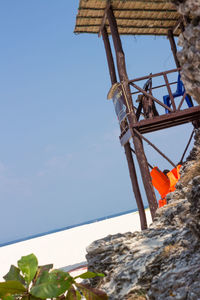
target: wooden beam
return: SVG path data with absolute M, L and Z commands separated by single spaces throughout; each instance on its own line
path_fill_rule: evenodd
M 176 107 L 173 94 L 172 93 L 169 83 L 168 79 L 166 74 L 163 75 L 167 88 L 168 92 L 168 93 L 170 97 L 171 102 L 173 109 L 174 113 L 176 111 Z
M 182 16 L 181 16 L 173 27 L 171 28 L 173 33 L 173 35 L 180 26 L 181 29 L 181 24 L 183 21 L 183 20 Z
M 147 228 L 147 222 L 144 207 L 142 199 L 138 182 L 137 177 L 137 175 L 134 162 L 130 145 L 130 143 L 129 142 L 124 145 L 125 153 L 127 159 L 129 171 L 129 173 L 131 180 L 133 192 L 134 192 L 137 205 L 139 213 L 140 218 L 141 228 L 143 230 Z
M 148 119 L 140 121 L 134 124 L 130 124 L 133 128 L 137 129 L 139 132 L 143 134 L 153 132 L 164 129 L 169 128 L 180 125 L 190 122 L 192 122 L 200 120 L 200 106 L 198 105 L 199 106 L 189 108 L 182 111 L 178 111 L 174 113 L 170 114 L 166 114 L 159 116 L 155 117 L 152 119 Z M 120 134 L 120 142 L 123 147 L 127 142 L 128 142 L 131 137 L 131 133 L 130 128 Z
M 155 131 L 172 127 L 176 126 L 190 122 L 197 120 L 200 120 L 200 105 L 193 107 L 182 110 L 168 114 L 157 116 L 152 119 L 150 119 L 142 120 L 136 123 L 131 123 L 130 126 L 139 130 L 141 134 L 145 133 L 149 133 Z
M 146 216 L 142 199 L 140 191 L 135 168 L 134 161 L 132 155 L 131 147 L 129 141 L 124 145 L 124 146 L 126 158 L 127 160 L 130 177 L 133 191 L 134 193 L 138 209 L 140 218 L 141 229 L 143 230 L 147 228 L 147 223 Z M 102 35 L 105 48 L 108 65 L 109 69 L 110 77 L 112 85 L 117 82 L 117 80 L 114 62 L 113 58 L 109 39 L 105 25 L 102 29 Z
M 183 95 L 179 105 L 177 109 L 178 112 L 180 110 L 182 105 L 184 101 L 186 96 L 186 92 L 185 91 L 184 95 Z
M 119 34 L 115 17 L 111 7 L 108 10 L 107 15 L 113 40 L 117 61 L 117 66 L 120 80 L 124 89 L 124 95 L 126 99 L 126 105 L 129 113 L 128 116 L 129 123 L 136 123 L 137 121 L 133 106 L 131 94 L 129 86 L 127 73 L 124 53 L 122 47 L 121 40 Z M 134 146 L 141 173 L 143 182 L 149 205 L 152 217 L 154 220 L 156 210 L 158 206 L 155 195 L 150 174 L 146 157 L 144 152 L 142 140 L 139 136 L 134 134 L 131 128 L 131 133 L 133 138 Z
M 100 37 L 102 33 L 103 28 L 105 27 L 105 23 L 107 18 L 107 12 L 110 7 L 111 3 L 110 4 L 110 0 L 107 0 L 107 3 L 104 13 L 101 23 L 99 30 L 98 37 Z
M 168 37 L 170 44 L 172 52 L 174 57 L 175 63 L 178 69 L 179 67 L 180 69 L 180 64 L 177 57 L 177 49 L 176 44 L 174 38 L 173 31 L 174 30 L 170 29 L 168 31 Z
M 160 76 L 163 76 L 164 74 L 168 74 L 180 71 L 182 69 L 180 68 L 175 68 L 177 69 L 173 69 L 166 71 L 157 73 L 151 74 L 141 77 L 133 79 L 128 81 L 129 83 L 138 81 L 145 80 L 145 79 L 148 80 L 148 79 Z
M 143 139 L 152 147 L 162 156 L 175 168 L 176 166 L 162 151 L 151 142 L 141 134 L 138 130 L 134 128 L 133 131 Z
M 184 157 L 191 142 L 193 136 L 195 132 L 195 130 L 194 128 L 191 134 L 188 142 L 186 146 L 180 161 L 179 164 L 182 164 Z
M 104 26 L 101 31 L 102 32 L 102 36 L 106 53 L 107 60 L 109 71 L 111 82 L 112 85 L 117 82 L 117 80 L 115 68 L 112 52 L 108 35 L 107 31 L 105 26 Z
M 163 87 L 167 86 L 165 85 L 167 84 L 163 84 L 161 85 L 155 86 L 150 89 L 152 90 L 157 89 Z M 130 94 L 134 95 L 140 93 L 140 91 L 136 91 L 138 92 L 133 92 Z M 177 84 L 177 81 L 173 82 L 170 82 L 169 85 Z

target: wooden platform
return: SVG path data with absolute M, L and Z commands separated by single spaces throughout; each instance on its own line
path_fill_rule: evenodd
M 200 105 L 183 110 L 174 112 L 160 116 L 155 117 L 151 119 L 142 120 L 134 124 L 130 124 L 132 128 L 136 128 L 141 134 L 149 133 L 155 131 L 172 127 L 190 122 L 197 120 L 200 120 Z M 128 141 L 131 137 L 130 129 L 128 129 L 124 134 L 120 136 L 120 141 L 122 146 L 124 146 Z

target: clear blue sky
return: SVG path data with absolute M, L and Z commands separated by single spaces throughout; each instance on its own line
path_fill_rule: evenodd
M 136 208 L 128 173 L 124 151 L 118 140 L 119 130 L 112 103 L 105 99 L 110 86 L 110 82 L 102 40 L 95 35 L 77 35 L 73 33 L 78 5 L 78 0 L 5 0 L 0 0 L 0 142 L 0 191 L 1 207 L 0 230 L 0 243 L 67 226 Z M 175 67 L 167 38 L 137 37 L 129 36 L 122 39 L 127 59 L 127 67 L 130 78 Z M 178 135 L 174 135 L 176 130 L 161 131 L 151 135 L 151 139 L 177 163 L 192 129 L 189 125 L 179 128 Z M 170 166 L 147 145 L 147 155 L 150 162 L 162 169 Z M 145 196 L 142 189 L 145 204 Z

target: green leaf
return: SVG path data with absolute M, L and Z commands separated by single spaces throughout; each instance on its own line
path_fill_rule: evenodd
M 14 300 L 15 298 L 16 297 L 9 295 L 11 296 L 5 296 L 1 299 L 4 300 Z
M 48 271 L 44 271 L 37 279 L 35 284 L 33 285 L 39 285 L 39 284 L 48 282 L 50 280 L 50 276 Z
M 77 283 L 75 284 L 76 286 L 82 293 L 87 300 L 108 300 L 108 297 L 106 293 L 100 290 L 92 288 L 87 285 L 83 284 L 79 284 Z
M 36 281 L 41 277 L 44 272 L 47 272 L 47 274 L 49 270 L 53 268 L 53 264 L 47 264 L 49 265 L 38 266 L 38 268 L 35 276 L 33 281 L 33 285 L 35 285 Z
M 46 264 L 48 265 L 38 266 L 38 270 L 40 273 L 41 275 L 44 271 L 48 271 L 53 268 L 53 264 Z
M 18 266 L 19 268 L 22 272 L 24 274 L 25 280 L 29 285 L 31 281 L 32 281 L 37 271 L 38 266 L 38 262 L 36 256 L 33 254 L 29 254 L 31 255 L 23 256 L 18 262 Z
M 1 299 L 3 300 L 15 300 L 15 297 L 11 296 L 6 296 Z
M 20 269 L 16 267 L 13 265 L 12 264 L 9 271 L 3 278 L 6 280 L 4 281 L 8 281 L 12 280 L 22 282 L 20 283 L 25 284 L 25 280 L 24 279 L 20 274 Z
M 79 278 L 86 279 L 93 278 L 99 276 L 99 277 L 103 277 L 106 276 L 102 273 L 96 273 L 88 271 L 78 276 L 74 277 L 74 279 Z
M 82 298 L 82 297 L 79 291 L 78 290 L 74 290 L 76 289 L 72 286 L 71 287 L 67 293 L 66 300 L 81 300 Z
M 31 289 L 30 294 L 36 297 L 43 299 L 57 297 L 59 296 L 68 290 L 73 282 L 73 278 L 69 275 L 69 273 L 61 271 L 62 270 L 53 270 L 53 271 L 49 273 L 45 270 L 43 273 L 37 281 L 35 285 Z
M 18 281 L 8 281 L 4 282 L 0 282 L 0 293 L 1 295 L 5 295 L 6 297 L 7 293 L 9 296 L 9 294 L 13 295 L 17 294 L 21 294 L 25 292 L 26 292 L 26 288 Z
M 38 285 L 42 283 L 45 283 L 49 281 L 53 281 L 58 279 L 62 279 L 66 280 L 68 279 L 73 280 L 73 279 L 70 275 L 69 273 L 59 270 L 51 270 L 53 271 L 49 273 L 49 272 L 45 270 L 41 274 L 38 278 L 35 285 Z

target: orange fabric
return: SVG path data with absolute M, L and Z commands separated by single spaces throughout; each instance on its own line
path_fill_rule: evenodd
M 170 182 L 168 177 L 162 172 L 157 168 L 159 167 L 154 167 L 151 172 L 150 174 L 152 178 L 152 183 L 156 190 L 158 190 L 158 191 L 162 198 L 164 198 L 168 192 L 170 187 Z
M 165 174 L 158 169 L 158 167 L 154 167 L 151 172 L 152 182 L 153 186 L 154 186 L 161 196 L 161 198 L 159 201 L 159 207 L 161 207 L 167 204 L 166 198 L 165 198 L 168 193 L 175 191 L 175 186 L 178 181 L 180 178 L 180 171 L 181 165 L 178 165 L 177 167 L 173 169 L 165 175 Z
M 167 175 L 170 181 L 170 187 L 169 192 L 171 192 L 175 191 L 175 186 L 179 179 L 180 179 L 180 175 L 179 170 L 180 172 L 181 165 L 178 165 L 177 167 L 173 169 L 169 172 L 168 171 Z
M 167 204 L 166 198 L 162 199 L 160 199 L 158 203 L 159 204 L 159 208 Z

